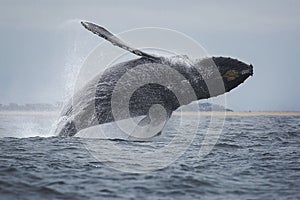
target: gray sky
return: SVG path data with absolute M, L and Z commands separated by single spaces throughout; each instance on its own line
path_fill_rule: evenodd
M 89 34 L 76 22 L 80 19 L 95 22 L 102 25 L 116 34 L 129 29 L 149 26 L 169 28 L 185 33 L 196 40 L 212 55 L 232 56 L 254 65 L 254 76 L 227 95 L 227 106 L 235 110 L 300 110 L 299 76 L 300 72 L 299 60 L 300 44 L 300 1 L 277 1 L 273 0 L 265 1 L 183 1 L 179 2 L 171 1 L 98 1 L 25 1 L 1 0 L 0 5 L 0 27 L 1 31 L 0 44 L 0 103 L 5 104 L 10 102 L 23 103 L 46 102 L 52 103 L 63 99 L 74 79 L 76 70 L 82 61 L 94 47 L 103 41 Z

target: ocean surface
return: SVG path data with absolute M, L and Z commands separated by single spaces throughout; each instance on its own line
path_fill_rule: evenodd
M 0 114 L 0 199 L 300 199 L 300 116 L 274 116 L 262 115 L 254 116 L 230 115 L 225 118 L 218 140 L 206 157 L 199 154 L 200 148 L 206 145 L 203 141 L 211 121 L 211 116 L 201 116 L 201 122 L 195 131 L 193 127 L 199 119 L 194 116 L 183 116 L 186 122 L 181 125 L 180 134 L 189 136 L 181 138 L 175 145 L 169 145 L 176 136 L 174 127 L 178 126 L 181 119 L 177 116 L 173 116 L 162 134 L 148 141 L 128 141 L 121 139 L 97 139 L 74 137 L 64 138 L 56 137 L 51 133 L 56 116 L 44 114 Z M 167 151 L 154 153 L 167 145 Z M 153 153 L 148 157 L 141 157 L 148 152 Z M 118 154 L 117 148 L 123 153 Z M 185 144 L 184 149 L 181 144 Z

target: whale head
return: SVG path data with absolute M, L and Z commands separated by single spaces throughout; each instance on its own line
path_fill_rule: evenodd
M 231 58 L 227 57 L 209 57 L 211 58 L 206 58 L 196 62 L 196 66 L 201 75 L 201 79 L 205 81 L 207 86 L 207 94 L 206 98 L 207 98 L 223 94 L 230 91 L 235 88 L 242 83 L 249 77 L 253 75 L 253 65 L 245 63 L 236 59 Z
M 236 59 L 221 57 L 213 57 L 213 60 L 217 67 L 222 77 L 226 93 L 227 92 L 228 92 L 236 87 L 245 81 L 248 77 L 253 76 L 253 67 L 251 64 L 247 64 L 243 62 Z

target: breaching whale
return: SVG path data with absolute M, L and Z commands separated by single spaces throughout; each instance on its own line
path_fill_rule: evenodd
M 138 49 L 132 48 L 117 37 L 104 28 L 95 24 L 87 22 L 80 22 L 86 29 L 110 42 L 115 45 L 140 57 L 139 58 L 119 63 L 107 69 L 102 73 L 97 75 L 80 90 L 74 96 L 63 108 L 56 131 L 59 136 L 73 136 L 80 130 L 93 126 L 107 123 L 131 117 L 143 116 L 143 119 L 137 125 L 142 126 L 151 123 L 150 109 L 155 105 L 161 106 L 165 112 L 165 119 L 169 119 L 174 111 L 183 105 L 187 105 L 193 101 L 217 96 L 230 91 L 245 81 L 248 77 L 253 75 L 253 66 L 233 58 L 227 57 L 212 57 L 196 60 L 192 60 L 188 57 L 179 55 L 170 57 L 150 54 Z M 122 91 L 131 96 L 127 101 L 129 115 L 119 113 L 118 118 L 114 115 L 124 108 L 124 100 Z M 148 81 L 146 84 L 140 85 L 132 92 L 127 93 L 125 91 L 137 82 L 149 78 L 157 81 Z M 168 72 L 166 72 L 164 66 L 171 69 L 180 75 L 175 78 Z M 121 79 L 129 72 L 132 72 L 125 81 Z M 165 85 L 159 83 L 163 78 Z M 187 83 L 192 90 L 188 92 Z M 118 98 L 114 98 L 114 93 L 116 94 Z M 180 100 L 178 94 L 183 96 Z M 178 93 L 174 93 L 174 87 Z M 161 132 L 161 130 L 157 130 L 157 134 Z

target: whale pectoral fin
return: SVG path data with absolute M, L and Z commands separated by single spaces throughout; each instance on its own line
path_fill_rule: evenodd
M 151 123 L 151 120 L 148 114 L 147 116 L 142 119 L 138 124 L 138 126 L 142 127 L 147 125 Z
M 147 129 L 148 134 L 152 135 L 151 136 L 151 137 L 155 137 L 156 136 L 161 135 L 162 131 L 162 130 L 167 122 L 168 120 L 164 121 L 166 122 L 162 121 L 160 122 L 156 121 L 155 124 L 160 124 L 164 123 L 163 125 L 158 128 L 160 129 L 154 128 L 152 130 L 151 124 L 151 120 L 148 114 L 147 116 L 142 119 L 138 124 L 139 128 L 140 127 L 150 126 Z
M 88 22 L 81 22 L 81 23 L 86 29 L 99 36 L 103 38 L 112 43 L 112 44 L 121 48 L 135 54 L 139 56 L 142 56 L 153 60 L 157 60 L 161 58 L 159 57 L 148 54 L 140 50 L 132 48 L 110 32 L 104 28 L 95 24 Z
M 167 114 L 166 118 L 160 118 L 152 119 L 152 122 L 149 115 L 145 116 L 138 124 L 138 126 L 142 127 L 147 126 L 154 126 L 148 128 L 153 129 L 149 131 L 151 132 L 154 131 L 157 133 L 151 135 L 156 136 L 161 135 L 163 129 L 169 120 L 171 115 L 171 113 L 169 114 Z

